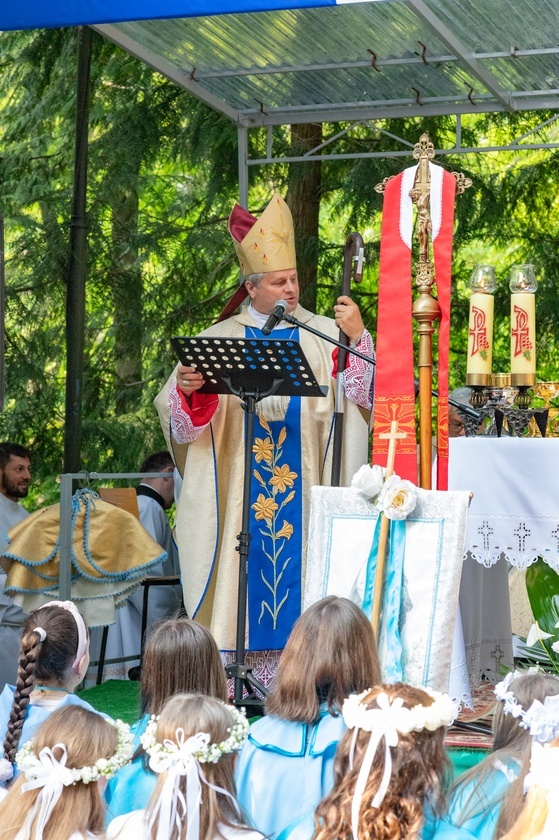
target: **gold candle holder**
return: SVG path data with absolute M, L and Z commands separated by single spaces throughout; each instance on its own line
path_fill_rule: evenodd
M 559 382 L 540 382 L 533 385 L 532 389 L 535 396 L 543 400 L 544 402 L 543 410 L 548 410 L 548 415 L 546 431 L 546 437 L 559 437 L 559 409 L 551 406 L 550 401 L 559 397 Z M 541 435 L 534 418 L 530 420 L 528 437 L 541 437 Z

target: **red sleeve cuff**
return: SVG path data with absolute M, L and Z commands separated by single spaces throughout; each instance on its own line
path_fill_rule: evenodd
M 338 373 L 338 358 L 339 348 L 335 346 L 331 355 L 333 363 L 332 378 L 336 378 Z M 346 363 L 345 368 L 347 369 L 350 363 L 351 356 L 348 352 L 346 355 Z
M 214 394 L 202 394 L 195 390 L 188 399 L 183 392 L 177 389 L 180 399 L 182 409 L 190 418 L 193 426 L 198 427 L 207 425 L 211 420 L 217 408 L 219 400 L 218 396 Z

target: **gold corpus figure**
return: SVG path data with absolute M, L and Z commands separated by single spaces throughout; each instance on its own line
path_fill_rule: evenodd
M 424 489 L 432 489 L 432 369 L 433 365 L 432 336 L 435 330 L 434 324 L 440 317 L 441 312 L 439 304 L 433 293 L 435 282 L 434 268 L 430 256 L 432 236 L 432 226 L 430 214 L 430 188 L 429 161 L 435 157 L 435 150 L 428 134 L 423 133 L 414 148 L 413 156 L 418 162 L 418 167 L 410 197 L 417 208 L 417 233 L 419 248 L 419 258 L 415 265 L 416 279 L 419 294 L 413 304 L 412 313 L 418 325 L 419 341 L 418 361 L 419 375 L 419 414 L 420 486 Z M 457 193 L 463 193 L 465 189 L 472 185 L 472 181 L 461 173 L 453 173 L 457 183 Z M 376 192 L 383 192 L 389 177 L 375 187 Z

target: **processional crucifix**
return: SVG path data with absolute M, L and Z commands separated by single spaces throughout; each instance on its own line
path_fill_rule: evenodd
M 419 294 L 413 304 L 412 314 L 418 325 L 419 347 L 417 363 L 419 370 L 419 418 L 420 486 L 425 489 L 431 489 L 432 483 L 432 375 L 433 361 L 432 336 L 435 331 L 434 323 L 440 318 L 441 312 L 438 300 L 433 296 L 433 288 L 436 281 L 433 263 L 431 259 L 432 227 L 430 206 L 431 200 L 431 179 L 429 169 L 429 161 L 435 157 L 434 147 L 427 134 L 423 134 L 414 148 L 413 157 L 419 162 L 410 196 L 417 209 L 417 217 L 418 259 L 415 267 L 416 279 Z M 461 173 L 453 172 L 451 174 L 456 180 L 456 192 L 460 194 L 472 185 L 472 181 Z M 375 186 L 376 192 L 383 193 L 387 183 L 395 176 L 391 176 Z

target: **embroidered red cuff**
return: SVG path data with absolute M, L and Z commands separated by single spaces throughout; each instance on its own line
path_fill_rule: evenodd
M 207 425 L 211 420 L 217 408 L 219 400 L 218 396 L 214 394 L 202 394 L 195 390 L 188 399 L 183 392 L 177 389 L 180 398 L 181 408 L 190 418 L 193 426 L 199 427 Z

